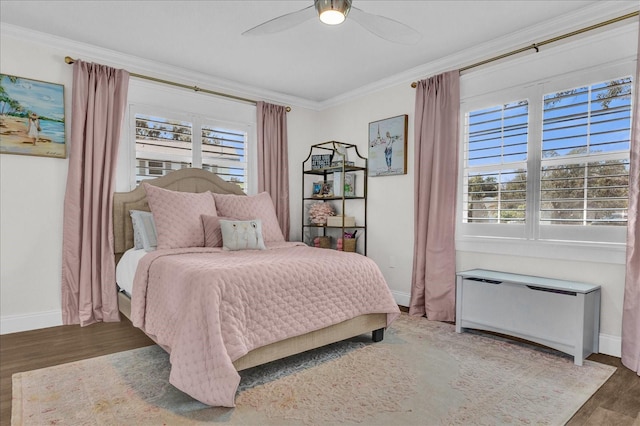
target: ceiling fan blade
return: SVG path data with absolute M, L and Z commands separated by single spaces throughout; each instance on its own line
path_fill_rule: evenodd
M 306 8 L 287 14 L 272 19 L 243 32 L 242 35 L 263 35 L 277 33 L 291 28 L 302 23 L 307 20 L 318 16 L 313 5 Z
M 384 39 L 395 43 L 406 44 L 415 44 L 421 39 L 422 35 L 417 31 L 409 26 L 395 20 L 381 16 L 372 14 L 352 6 L 348 18 L 353 20 L 372 33 Z

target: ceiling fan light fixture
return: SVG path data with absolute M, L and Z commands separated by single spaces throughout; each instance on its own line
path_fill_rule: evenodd
M 337 25 L 345 21 L 345 16 L 341 12 L 333 10 L 328 10 L 321 13 L 319 17 L 322 22 L 328 25 Z
M 330 25 L 336 25 L 342 23 L 346 18 L 351 7 L 351 0 L 315 0 L 315 7 L 319 15 L 320 20 L 324 23 Z

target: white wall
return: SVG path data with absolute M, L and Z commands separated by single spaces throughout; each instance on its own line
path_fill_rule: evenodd
M 2 317 L 0 332 L 47 327 L 61 324 L 60 291 L 63 204 L 68 163 L 67 159 L 12 155 L 0 155 L 0 310 Z M 64 54 L 54 48 L 2 37 L 0 41 L 1 73 L 65 85 L 65 106 L 67 121 L 70 113 L 72 75 L 69 66 L 63 62 Z M 67 122 L 67 136 L 70 129 Z
M 300 213 L 302 204 L 302 180 L 301 169 L 302 163 L 307 157 L 310 145 L 318 142 L 317 135 L 318 129 L 324 127 L 319 125 L 318 112 L 310 109 L 299 107 L 295 107 L 287 114 L 288 134 L 288 144 L 290 199 L 290 241 L 301 241 L 301 235 L 302 217 Z

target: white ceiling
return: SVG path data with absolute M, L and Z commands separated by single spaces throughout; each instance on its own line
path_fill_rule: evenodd
M 257 37 L 241 36 L 242 32 L 272 18 L 313 5 L 312 0 L 262 1 L 22 1 L 1 0 L 0 5 L 0 22 L 76 41 L 214 77 L 241 87 L 258 88 L 287 97 L 320 104 L 367 86 L 372 86 L 394 75 L 418 72 L 428 64 L 464 54 L 464 60 L 483 59 L 496 53 L 540 41 L 537 37 L 552 30 L 554 23 L 563 24 L 562 33 L 573 21 L 577 25 L 618 15 L 617 10 L 637 9 L 637 1 L 552 0 L 392 1 L 353 0 L 353 5 L 367 12 L 392 18 L 420 31 L 423 37 L 418 44 L 410 46 L 396 44 L 380 39 L 349 19 L 339 26 L 329 27 L 314 18 L 282 33 Z

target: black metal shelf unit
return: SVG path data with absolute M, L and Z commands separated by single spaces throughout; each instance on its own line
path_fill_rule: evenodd
M 345 232 L 355 231 L 356 235 L 356 251 L 366 256 L 367 248 L 366 236 L 367 208 L 367 193 L 368 159 L 360 154 L 356 145 L 335 141 L 328 141 L 311 146 L 308 157 L 302 162 L 302 237 L 304 242 L 309 245 L 314 245 L 315 237 L 330 237 L 331 247 L 335 249 L 339 238 L 344 238 Z M 316 202 L 330 203 L 336 212 L 343 217 L 342 224 L 338 226 L 311 223 L 308 212 L 309 208 Z M 344 216 L 355 216 L 355 224 L 351 226 L 345 226 Z M 332 192 L 315 191 L 321 184 L 324 189 L 328 183 Z

